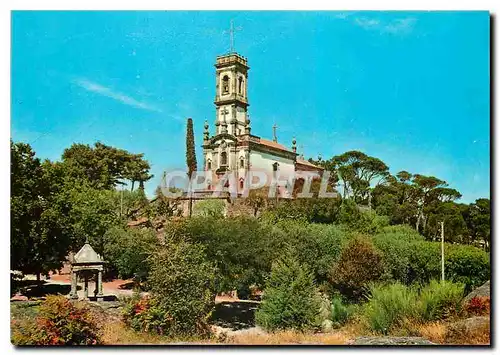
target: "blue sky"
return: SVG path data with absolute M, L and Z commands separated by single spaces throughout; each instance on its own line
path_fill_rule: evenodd
M 145 155 L 156 177 L 145 185 L 149 195 L 154 191 L 164 170 L 185 167 L 185 117 L 193 117 L 200 167 L 203 124 L 207 118 L 213 134 L 215 85 L 214 68 L 215 57 L 229 51 L 229 38 L 224 32 L 232 18 L 242 29 L 236 34 L 235 49 L 249 59 L 249 109 L 253 134 L 271 139 L 273 122 L 278 125 L 278 141 L 289 146 L 294 135 L 300 151 L 307 157 L 329 157 L 350 150 L 361 150 L 386 162 L 393 173 L 403 170 L 442 178 L 463 194 L 463 203 L 490 196 L 489 16 L 486 12 L 144 12 L 12 12 L 12 80 L 11 135 L 14 140 L 30 143 L 41 158 L 59 160 L 63 150 L 75 142 L 91 144 L 97 141 Z

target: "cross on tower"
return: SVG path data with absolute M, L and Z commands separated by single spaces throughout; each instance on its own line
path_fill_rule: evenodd
M 276 128 L 277 129 L 278 127 L 275 122 L 273 126 L 272 125 L 273 131 L 273 141 L 276 142 L 277 142 Z
M 224 34 L 229 33 L 230 37 L 230 53 L 233 53 L 234 51 L 234 36 L 236 31 L 241 30 L 242 30 L 242 28 L 241 26 L 237 27 L 234 27 L 234 25 L 233 20 L 230 20 L 230 28 L 228 31 L 224 31 Z

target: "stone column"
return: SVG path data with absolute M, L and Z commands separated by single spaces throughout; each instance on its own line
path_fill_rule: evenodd
M 84 279 L 84 299 L 87 300 L 88 300 L 88 276 L 89 275 L 85 274 Z
M 102 270 L 99 270 L 98 272 L 98 276 L 96 284 L 97 294 L 97 300 L 99 301 L 103 300 L 103 293 L 102 274 Z
M 76 272 L 72 270 L 71 273 L 71 286 L 70 299 L 78 299 L 77 288 L 77 274 Z

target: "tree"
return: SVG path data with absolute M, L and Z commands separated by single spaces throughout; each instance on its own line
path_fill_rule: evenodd
M 148 162 L 143 159 L 143 154 L 132 154 L 125 150 L 115 148 L 98 142 L 92 147 L 82 144 L 74 144 L 69 148 L 65 149 L 62 158 L 62 163 L 66 168 L 66 173 L 74 180 L 86 181 L 91 187 L 99 189 L 111 189 L 118 185 L 123 184 L 123 180 L 129 180 L 131 183 L 131 190 L 133 190 L 135 181 L 139 181 L 141 185 L 152 177 L 149 173 L 150 166 Z
M 292 256 L 287 256 L 273 263 L 271 274 L 266 283 L 261 304 L 255 315 L 256 323 L 265 329 L 271 331 L 282 329 L 291 329 L 304 330 L 317 328 L 319 320 L 320 300 L 314 282 L 313 276 L 306 266 L 300 264 L 297 259 Z
M 336 290 L 346 298 L 352 301 L 359 301 L 366 293 L 367 288 L 370 283 L 381 278 L 384 271 L 384 267 L 382 255 L 368 240 L 361 237 L 357 237 L 349 242 L 347 246 L 343 249 L 339 259 L 332 269 L 330 276 L 330 282 L 334 290 Z
M 371 184 L 376 181 L 379 185 L 389 176 L 388 167 L 384 162 L 377 158 L 369 156 L 362 152 L 358 151 L 349 151 L 340 155 L 332 157 L 329 162 L 325 163 L 324 166 L 333 172 L 338 175 L 339 180 L 342 181 L 343 197 L 344 199 L 350 196 L 358 203 L 365 202 L 371 207 Z
M 194 173 L 197 169 L 197 165 L 195 147 L 194 133 L 193 126 L 193 122 L 191 118 L 187 119 L 186 143 L 186 162 L 188 170 L 188 178 L 191 179 Z M 189 204 L 189 216 L 191 216 L 192 210 L 192 200 L 190 195 Z
M 173 238 L 169 237 L 161 248 L 150 257 L 150 273 L 148 279 L 148 284 L 152 297 L 157 305 L 156 313 L 162 314 L 162 330 L 165 335 L 191 335 L 208 332 L 208 321 L 215 302 L 215 267 L 211 262 L 207 261 L 204 249 L 201 245 L 191 243 L 181 238 Z
M 52 197 L 51 184 L 42 165 L 32 149 L 28 144 L 20 143 L 14 143 L 11 139 L 11 269 L 21 271 L 25 273 L 35 273 L 39 279 L 41 273 L 46 273 L 61 267 L 69 245 L 69 238 L 65 232 L 66 228 L 59 214 L 52 207 Z
M 484 250 L 489 250 L 490 242 L 491 222 L 491 209 L 490 200 L 485 198 L 476 199 L 475 203 L 470 204 L 463 212 L 464 217 L 472 237 L 473 241 L 482 241 L 484 246 Z

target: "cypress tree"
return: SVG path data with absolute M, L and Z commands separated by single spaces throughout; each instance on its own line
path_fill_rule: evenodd
M 188 170 L 188 178 L 191 179 L 193 172 L 197 170 L 197 165 L 195 149 L 193 122 L 191 118 L 187 119 L 186 143 L 186 162 Z M 190 217 L 192 213 L 192 203 L 191 194 L 189 194 L 190 198 L 189 199 L 189 206 L 188 204 L 189 212 Z
M 191 118 L 188 118 L 187 121 L 186 144 L 186 161 L 188 169 L 188 175 L 190 179 L 192 174 L 192 173 L 197 170 L 197 165 L 195 149 L 193 122 Z

